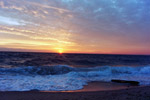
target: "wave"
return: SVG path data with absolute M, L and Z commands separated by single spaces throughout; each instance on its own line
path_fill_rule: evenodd
M 72 71 L 73 68 L 68 66 L 62 65 L 58 65 L 56 66 L 49 66 L 35 67 L 34 66 L 22 67 L 8 68 L 0 68 L 0 74 L 7 74 L 5 73 L 10 74 L 17 74 L 32 75 L 30 74 L 34 75 L 38 74 L 39 75 L 54 75 L 61 74 L 65 74 L 71 71 Z
M 5 68 L 0 68 L 0 74 L 20 74 L 29 75 L 27 74 L 32 75 L 30 74 L 37 75 L 35 74 L 40 75 L 53 75 L 64 74 L 68 73 L 72 71 L 79 72 L 93 72 L 105 75 L 110 74 L 138 74 L 136 73 L 141 74 L 150 74 L 150 66 L 140 67 L 126 67 L 128 66 L 116 67 L 107 66 L 99 67 L 94 67 L 78 68 L 72 67 L 65 65 L 58 65 L 56 66 L 45 66 L 37 67 L 33 66 L 23 67 Z
M 35 89 L 40 90 L 55 91 L 74 90 L 82 89 L 84 85 L 86 85 L 89 83 L 87 82 L 96 81 L 100 81 L 109 82 L 113 79 L 122 79 L 126 80 L 139 81 L 141 85 L 150 85 L 150 66 L 138 67 L 126 67 L 128 66 L 120 67 L 113 67 L 109 66 L 99 67 L 90 67 L 78 68 L 72 67 L 65 65 L 59 65 L 57 66 L 46 66 L 36 67 L 32 66 L 26 67 L 4 68 L 0 68 L 0 91 L 25 91 Z

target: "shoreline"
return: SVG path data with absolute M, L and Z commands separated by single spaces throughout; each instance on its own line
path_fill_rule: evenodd
M 138 87 L 125 89 L 118 90 L 102 91 L 85 92 L 45 92 L 35 91 L 19 92 L 0 92 L 0 100 L 135 100 L 150 100 L 150 86 L 146 86 L 142 87 Z
M 83 89 L 79 90 L 71 91 L 74 92 L 88 92 L 101 91 L 105 91 L 118 90 L 131 88 L 140 87 L 138 86 L 133 86 L 129 84 L 118 83 L 110 82 L 106 82 L 96 81 L 92 81 L 94 82 L 89 82 L 87 86 L 86 84 Z
M 133 88 L 140 87 L 144 87 L 142 86 L 133 86 L 129 84 L 121 83 L 107 82 L 97 81 L 93 81 L 91 82 L 90 82 L 81 89 L 77 90 L 63 91 L 39 91 L 42 92 L 91 92 L 104 91 L 119 90 Z
M 81 90 L 69 91 L 35 91 L 37 90 L 29 91 L 0 91 L 0 100 L 135 100 L 150 100 L 150 86 L 132 86 L 127 84 L 123 84 L 108 82 L 91 82 L 82 89 Z

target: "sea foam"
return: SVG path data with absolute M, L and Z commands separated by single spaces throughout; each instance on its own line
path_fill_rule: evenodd
M 26 91 L 33 90 L 38 89 L 36 90 L 51 91 L 56 91 L 75 90 L 82 89 L 84 85 L 88 85 L 88 82 L 95 81 L 99 81 L 110 82 L 112 78 L 113 79 L 121 79 L 126 80 L 139 81 L 141 85 L 150 85 L 150 66 L 138 67 L 123 66 L 121 67 L 104 66 L 102 67 L 90 67 L 78 68 L 72 67 L 65 65 L 59 65 L 55 66 L 46 66 L 36 67 L 32 66 L 24 67 L 4 68 L 0 68 L 0 91 Z

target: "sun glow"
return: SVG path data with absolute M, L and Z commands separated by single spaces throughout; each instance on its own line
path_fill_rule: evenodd
M 58 50 L 59 54 L 62 54 L 63 53 L 63 49 L 61 48 Z

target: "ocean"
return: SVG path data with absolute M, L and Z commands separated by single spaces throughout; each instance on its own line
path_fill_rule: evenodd
M 112 55 L 106 54 L 108 55 L 102 54 L 62 54 L 50 53 L 46 53 L 12 52 L 0 52 L 0 91 L 28 91 L 32 90 L 49 91 L 67 91 L 78 90 L 83 89 L 84 86 L 89 84 L 89 83 L 94 81 L 107 82 L 111 82 L 112 79 L 116 79 L 136 81 L 140 82 L 140 85 L 150 85 L 150 56 L 146 55 Z

